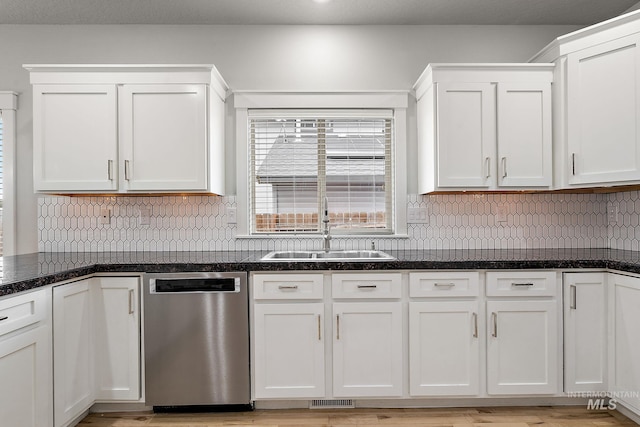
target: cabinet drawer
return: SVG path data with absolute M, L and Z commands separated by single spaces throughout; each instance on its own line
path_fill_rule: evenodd
M 17 330 L 44 320 L 46 316 L 46 309 L 45 305 L 46 299 L 46 291 L 42 290 L 5 299 L 0 301 L 0 336 Z
M 486 278 L 487 280 L 487 296 L 556 296 L 558 292 L 556 280 L 556 273 L 548 271 L 533 271 L 511 272 L 487 272 Z
M 479 273 L 474 271 L 466 272 L 418 272 L 409 274 L 409 287 L 410 297 L 474 297 L 479 295 Z
M 253 295 L 255 300 L 286 299 L 323 299 L 323 274 L 275 274 L 271 275 L 265 274 L 257 274 L 253 276 Z
M 347 273 L 343 274 L 332 274 L 332 294 L 333 298 L 400 298 L 402 294 L 400 273 L 383 273 L 351 274 Z

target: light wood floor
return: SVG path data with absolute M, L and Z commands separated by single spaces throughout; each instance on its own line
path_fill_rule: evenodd
M 167 414 L 139 413 L 117 413 L 91 414 L 80 423 L 80 427 L 217 427 L 228 426 L 295 427 L 341 427 L 367 426 L 392 427 L 396 426 L 459 427 L 576 427 L 631 426 L 638 425 L 617 412 L 587 410 L 583 407 L 506 407 L 502 408 L 418 409 L 386 409 L 258 410 L 251 412 L 207 414 Z

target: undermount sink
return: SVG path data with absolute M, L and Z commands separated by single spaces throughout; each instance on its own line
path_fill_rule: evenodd
M 275 251 L 268 254 L 261 258 L 262 261 L 325 261 L 329 260 L 350 261 L 384 261 L 395 260 L 394 257 L 378 250 L 332 250 L 328 251 Z

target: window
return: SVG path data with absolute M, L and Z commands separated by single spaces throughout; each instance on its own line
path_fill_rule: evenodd
M 15 170 L 14 166 L 16 135 L 16 124 L 17 94 L 13 92 L 0 91 L 0 255 L 12 255 L 16 254 L 16 228 L 15 205 Z
M 393 232 L 394 199 L 393 166 L 393 110 L 339 110 L 335 111 L 275 110 L 251 110 L 249 114 L 250 228 L 252 234 L 317 233 L 322 229 L 322 210 L 326 199 L 333 234 L 389 234 Z
M 3 213 L 3 125 L 2 114 L 0 110 L 0 256 L 2 256 L 4 252 L 3 243 L 3 229 L 2 225 Z

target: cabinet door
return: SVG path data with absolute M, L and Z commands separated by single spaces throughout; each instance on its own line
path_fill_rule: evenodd
M 503 187 L 550 187 L 552 183 L 552 158 L 551 97 L 551 83 L 499 83 L 497 88 L 498 168 L 498 186 Z
M 592 391 L 602 391 L 606 390 L 607 331 L 606 310 L 605 273 L 565 273 L 564 278 L 564 326 L 565 362 L 564 366 L 565 392 Z
M 640 387 L 640 334 L 638 330 L 640 322 L 640 278 L 626 276 L 618 274 L 609 274 L 609 287 L 611 291 L 612 312 L 610 319 L 613 324 L 613 352 L 611 385 L 613 390 L 618 392 L 617 399 L 632 407 L 637 411 L 640 411 L 640 398 L 638 394 Z
M 402 392 L 403 355 L 402 348 L 402 307 L 400 302 L 382 302 L 378 303 L 333 303 L 333 393 L 335 397 L 380 396 L 400 396 Z
M 640 50 L 638 45 L 639 37 L 634 35 L 598 45 L 567 55 L 567 121 L 569 184 L 586 184 L 636 180 L 640 179 L 640 137 L 638 127 L 640 123 Z
M 494 168 L 496 139 L 495 86 L 490 83 L 437 83 L 437 174 L 439 187 L 488 187 L 496 182 L 492 168 Z
M 324 321 L 324 303 L 300 303 L 298 304 L 255 304 L 254 309 L 254 390 L 255 398 L 313 398 L 325 396 L 325 379 Z
M 94 403 L 93 371 L 94 367 L 91 341 L 92 337 L 92 307 L 90 295 L 90 280 L 88 279 L 53 288 L 53 344 L 54 366 L 54 423 L 56 427 L 65 425 L 90 407 Z
M 0 402 L 0 423 L 4 426 L 37 427 L 51 426 L 52 420 L 51 403 L 50 350 L 50 340 L 51 332 L 49 328 L 41 326 L 0 342 L 0 373 L 2 392 Z
M 123 179 L 127 190 L 138 191 L 206 191 L 208 178 L 207 169 L 208 163 L 206 89 L 206 85 L 179 85 L 126 85 L 121 88 L 120 114 Z
M 116 89 L 114 85 L 35 85 L 33 89 L 34 93 L 34 187 L 36 191 L 111 191 L 117 189 L 117 114 Z
M 96 400 L 137 400 L 140 396 L 140 333 L 139 294 L 139 279 L 134 277 L 96 277 L 92 286 L 95 293 L 95 302 L 93 315 L 95 322 L 95 344 Z
M 478 301 L 463 301 L 457 302 L 437 301 L 435 302 L 413 302 L 409 304 L 410 316 L 409 321 L 410 379 L 410 395 L 415 396 L 477 395 L 479 391 L 479 362 Z
M 504 394 L 553 394 L 558 392 L 558 360 L 559 356 L 558 335 L 558 325 L 556 301 L 487 301 L 488 330 L 487 339 L 487 389 L 489 395 Z

